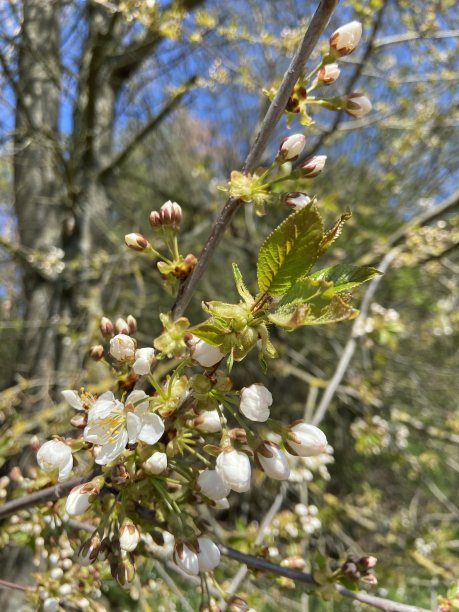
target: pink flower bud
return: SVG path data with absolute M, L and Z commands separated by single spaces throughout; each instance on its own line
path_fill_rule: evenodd
M 344 56 L 352 53 L 357 46 L 362 36 L 362 24 L 357 21 L 353 21 L 340 27 L 334 31 L 329 40 L 330 46 L 330 54 L 337 56 Z
M 116 320 L 115 324 L 115 328 L 118 334 L 122 334 L 129 335 L 129 326 L 126 320 L 121 317 L 120 317 Z
M 247 419 L 257 422 L 264 422 L 269 418 L 270 412 L 269 408 L 273 403 L 272 395 L 268 389 L 263 385 L 259 383 L 255 383 L 246 388 L 242 388 L 241 395 L 240 410 Z
M 130 315 L 129 314 L 126 320 L 128 327 L 129 331 L 129 335 L 134 335 L 137 331 L 137 322 L 134 316 Z
M 103 346 L 99 344 L 100 345 L 95 345 L 90 348 L 89 353 L 90 358 L 95 361 L 100 361 L 104 356 L 104 350 Z
M 150 244 L 146 238 L 142 235 L 138 233 L 132 233 L 125 235 L 125 243 L 130 249 L 141 252 L 150 247 Z
M 298 158 L 299 154 L 303 151 L 305 144 L 305 138 L 303 134 L 294 134 L 290 136 L 283 139 L 280 146 L 276 160 L 282 163 L 288 161 L 292 161 Z
M 277 480 L 284 480 L 288 479 L 290 472 L 289 464 L 285 455 L 278 445 L 272 442 L 264 441 L 258 448 L 256 452 L 256 457 L 263 471 L 270 477 Z
M 179 204 L 176 203 L 169 200 L 162 205 L 159 211 L 162 225 L 171 225 L 177 228 L 180 224 L 182 219 L 182 210 Z
M 340 70 L 337 63 L 325 64 L 319 71 L 318 74 L 318 79 L 321 83 L 325 85 L 329 85 L 335 82 L 338 78 L 340 74 Z
M 152 211 L 150 214 L 149 218 L 150 224 L 151 225 L 154 230 L 162 225 L 162 221 L 161 214 L 157 211 Z
M 284 202 L 286 206 L 296 211 L 301 209 L 310 204 L 312 200 L 307 194 L 300 192 L 292 192 L 284 195 Z
M 302 178 L 313 178 L 322 172 L 326 162 L 328 156 L 322 155 L 318 155 L 306 159 L 301 166 L 301 174 Z
M 102 317 L 100 323 L 100 330 L 103 335 L 107 337 L 109 337 L 113 336 L 115 330 L 114 326 L 112 322 L 109 318 L 105 317 Z
M 314 456 L 326 452 L 327 440 L 325 434 L 318 428 L 303 421 L 300 421 L 290 426 L 285 442 L 288 451 L 302 457 Z
M 345 98 L 346 102 L 344 110 L 350 115 L 356 118 L 360 118 L 364 116 L 370 112 L 372 108 L 372 105 L 369 99 L 364 95 L 360 93 L 354 92 L 350 94 Z
M 213 541 L 205 537 L 200 537 L 198 540 L 199 551 L 197 554 L 199 567 L 199 571 L 204 572 L 212 571 L 220 564 L 220 550 Z

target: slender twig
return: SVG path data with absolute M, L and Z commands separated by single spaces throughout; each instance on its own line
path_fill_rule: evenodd
M 310 56 L 338 3 L 338 0 L 322 0 L 319 5 L 282 81 L 280 86 L 266 114 L 259 131 L 245 161 L 242 171 L 247 174 L 253 171 L 258 164 L 272 134 L 283 113 L 294 86 L 306 62 Z M 236 212 L 243 203 L 239 198 L 229 198 L 214 223 L 209 236 L 192 273 L 181 287 L 172 310 L 176 318 L 181 316 L 187 307 L 196 288 L 214 252 L 230 222 Z
M 24 592 L 35 590 L 34 588 L 30 587 L 23 586 L 6 580 L 0 579 L 0 588 L 4 588 L 21 591 Z

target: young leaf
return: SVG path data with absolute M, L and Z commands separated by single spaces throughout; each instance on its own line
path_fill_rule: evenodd
M 211 319 L 195 327 L 190 329 L 189 331 L 202 340 L 213 346 L 219 346 L 223 343 L 225 335 L 230 331 L 223 328 Z
M 257 264 L 257 275 L 260 292 L 267 293 L 273 296 L 282 294 L 289 290 L 294 283 L 308 272 L 319 256 L 319 247 L 323 238 L 323 223 L 316 207 L 312 205 L 291 214 L 270 234 L 261 247 Z
M 351 218 L 352 214 L 350 210 L 351 209 L 347 209 L 334 224 L 331 229 L 326 232 L 321 242 L 319 249 L 319 255 L 323 254 L 339 236 L 341 234 L 342 228 L 345 222 Z
M 321 279 L 316 280 L 310 276 L 296 282 L 282 298 L 279 303 L 279 306 L 283 306 L 291 303 L 306 303 L 312 300 L 316 297 L 325 293 L 331 296 L 333 291 L 333 283 Z
M 272 323 L 288 331 L 295 329 L 300 326 L 326 324 L 354 318 L 359 313 L 349 304 L 350 296 L 345 294 L 341 295 L 336 294 L 330 298 L 324 295 L 315 297 L 308 303 L 293 302 L 280 307 L 277 311 L 267 316 L 268 320 Z
M 356 287 L 381 273 L 376 269 L 371 267 L 361 267 L 344 264 L 340 264 L 335 266 L 330 267 L 314 272 L 309 278 L 317 280 L 331 281 L 333 284 L 332 293 L 336 293 Z
M 236 263 L 232 263 L 233 270 L 233 274 L 237 290 L 241 298 L 250 306 L 252 306 L 254 302 L 254 299 L 246 287 L 242 277 L 242 275 Z

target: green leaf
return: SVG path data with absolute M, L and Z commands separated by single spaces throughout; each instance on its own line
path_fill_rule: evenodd
M 217 324 L 211 321 L 213 320 L 209 318 L 209 320 L 195 327 L 190 329 L 189 331 L 199 338 L 210 344 L 214 346 L 219 346 L 223 343 L 225 334 L 229 331 Z
M 344 223 L 351 218 L 352 214 L 349 207 L 340 217 L 335 223 L 330 230 L 327 231 L 323 237 L 322 241 L 319 248 L 319 255 L 320 255 L 327 251 L 333 242 L 338 238 L 341 233 Z
M 333 284 L 332 293 L 336 293 L 354 288 L 369 280 L 380 273 L 377 269 L 370 267 L 361 267 L 344 264 L 340 264 L 335 266 L 330 267 L 314 272 L 309 278 L 317 280 L 331 281 Z
M 301 326 L 326 324 L 354 318 L 359 313 L 350 304 L 350 295 L 342 294 L 344 295 L 337 294 L 330 297 L 325 294 L 314 297 L 309 303 L 293 302 L 279 307 L 277 311 L 268 315 L 268 320 L 279 327 L 291 331 Z
M 310 276 L 296 282 L 282 298 L 279 303 L 279 306 L 295 303 L 306 303 L 326 292 L 331 297 L 333 288 L 333 284 L 322 279 L 316 280 Z
M 240 296 L 248 305 L 252 306 L 255 300 L 246 287 L 242 277 L 242 275 L 236 263 L 232 263 L 233 270 L 233 274 L 237 290 Z
M 320 244 L 323 238 L 323 223 L 316 207 L 312 205 L 291 214 L 267 237 L 260 250 L 257 265 L 257 275 L 260 292 L 267 293 L 273 296 L 282 294 L 289 290 L 296 281 L 307 273 L 318 258 Z

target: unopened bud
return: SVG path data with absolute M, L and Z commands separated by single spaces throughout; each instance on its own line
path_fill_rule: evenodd
M 376 566 L 377 562 L 377 558 L 373 556 L 366 556 L 359 559 L 358 563 L 361 568 L 366 571 L 372 569 Z
M 321 83 L 325 85 L 329 85 L 336 81 L 340 74 L 340 70 L 337 63 L 325 64 L 319 71 L 318 74 L 318 79 Z
M 104 316 L 101 320 L 100 325 L 100 330 L 103 336 L 108 337 L 109 337 L 113 336 L 115 329 L 114 325 L 110 319 Z
M 242 443 L 246 443 L 247 441 L 247 435 L 246 431 L 242 428 L 233 428 L 229 430 L 228 429 L 228 434 L 231 440 L 234 440 Z
M 134 316 L 130 315 L 129 314 L 126 320 L 128 326 L 129 334 L 130 335 L 134 335 L 137 331 L 137 322 Z
M 132 250 L 141 252 L 150 247 L 151 246 L 147 239 L 139 233 L 131 233 L 126 235 L 125 236 L 125 244 Z
M 182 210 L 179 204 L 178 204 L 169 200 L 161 206 L 159 213 L 161 218 L 161 225 L 170 225 L 178 228 L 181 222 L 182 218 Z
M 134 523 L 130 519 L 125 519 L 122 524 L 119 530 L 119 537 L 120 545 L 121 549 L 127 552 L 132 552 L 137 546 L 140 540 L 140 533 L 138 529 Z
M 362 35 L 362 24 L 357 21 L 353 21 L 340 27 L 334 31 L 329 40 L 330 46 L 330 54 L 339 57 L 347 55 L 353 52 L 353 50 L 357 47 Z
M 79 550 L 78 555 L 78 561 L 81 565 L 85 566 L 91 564 L 97 559 L 101 544 L 100 537 L 96 534 L 89 539 L 83 543 Z
M 135 576 L 135 566 L 134 564 L 127 555 L 118 560 L 110 565 L 111 571 L 113 577 L 118 583 L 122 587 L 129 587 L 133 581 Z
M 151 211 L 149 218 L 150 224 L 154 230 L 155 229 L 162 226 L 162 221 L 161 214 L 157 211 Z
M 377 577 L 373 574 L 367 574 L 361 577 L 362 582 L 364 582 L 369 585 L 373 586 L 378 584 L 378 582 Z
M 305 559 L 299 556 L 292 556 L 285 559 L 281 562 L 281 566 L 283 567 L 287 567 L 292 569 L 303 570 L 306 564 Z
M 129 335 L 129 324 L 124 318 L 120 317 L 116 319 L 115 326 L 116 331 L 118 334 L 122 334 Z
M 41 445 L 40 441 L 37 435 L 33 435 L 30 439 L 29 444 L 30 448 L 35 452 L 37 452 Z
M 370 101 L 366 96 L 358 92 L 354 92 L 346 96 L 344 110 L 350 115 L 356 118 L 360 118 L 364 116 L 370 112 L 372 108 L 372 105 Z
M 104 356 L 104 349 L 102 345 L 95 345 L 90 348 L 89 354 L 90 358 L 94 360 L 95 361 L 100 361 Z
M 134 359 L 136 348 L 136 341 L 129 336 L 125 334 L 118 334 L 111 339 L 110 344 L 110 354 L 118 361 L 122 363 L 125 362 L 132 362 Z
M 298 158 L 299 154 L 303 151 L 305 144 L 305 138 L 303 134 L 294 134 L 290 136 L 285 138 L 284 138 L 280 145 L 276 160 L 281 163 L 294 160 Z
M 78 485 L 71 490 L 67 498 L 65 509 L 69 516 L 76 516 L 85 512 L 90 506 L 100 491 L 101 485 L 97 478 L 89 482 L 79 485 Z
M 307 159 L 302 163 L 301 168 L 301 174 L 302 178 L 312 178 L 320 174 L 324 167 L 328 156 L 322 155 L 317 156 L 313 156 Z
M 241 597 L 237 596 L 234 596 L 229 600 L 228 605 L 228 611 L 231 612 L 247 612 L 249 611 L 249 607 L 247 603 Z
M 286 206 L 296 211 L 301 209 L 307 206 L 312 202 L 311 198 L 307 194 L 300 192 L 292 192 L 284 195 L 284 202 Z
M 113 484 L 118 486 L 123 485 L 130 481 L 130 476 L 124 464 L 119 463 L 112 467 L 110 471 L 110 480 Z
M 256 450 L 256 459 L 265 473 L 270 477 L 277 480 L 287 480 L 290 474 L 290 468 L 286 456 L 279 446 L 273 442 L 263 441 Z

